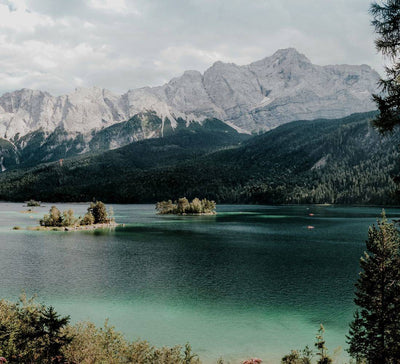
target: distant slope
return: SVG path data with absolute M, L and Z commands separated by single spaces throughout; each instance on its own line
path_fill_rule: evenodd
M 10 170 L 0 174 L 0 189 L 1 193 L 0 199 L 24 200 L 26 195 L 37 195 L 43 196 L 42 200 L 50 200 L 54 198 L 49 195 L 56 193 L 54 199 L 59 200 L 70 199 L 83 200 L 88 199 L 75 184 L 95 184 L 101 185 L 115 179 L 124 179 L 124 175 L 129 171 L 138 171 L 156 168 L 162 168 L 189 160 L 194 160 L 207 153 L 222 149 L 235 147 L 245 140 L 251 137 L 246 134 L 242 134 L 217 119 L 206 119 L 202 125 L 195 123 L 188 126 L 177 127 L 174 132 L 162 138 L 154 138 L 132 143 L 124 147 L 114 150 L 97 154 L 86 154 L 81 156 L 49 163 L 42 164 L 36 167 Z M 78 194 L 73 197 L 69 194 L 75 189 Z M 65 190 L 65 194 L 57 192 L 60 188 Z
M 220 145 L 234 144 L 248 136 L 239 134 L 235 129 L 216 119 L 206 119 L 202 123 L 190 122 L 178 118 L 174 129 L 168 119 L 163 120 L 151 111 L 137 114 L 130 119 L 99 130 L 94 130 L 89 137 L 79 133 L 71 135 L 64 128 L 58 128 L 50 134 L 46 134 L 42 129 L 19 138 L 13 143 L 5 139 L 0 139 L 0 160 L 2 160 L 2 168 L 0 165 L 0 171 L 21 168 L 32 167 L 40 163 L 56 161 L 80 155 L 92 154 L 118 148 L 129 144 L 133 142 L 153 138 L 160 138 L 176 134 L 183 135 L 184 130 L 189 131 L 189 135 L 196 131 L 205 130 L 213 148 Z M 213 137 L 212 132 L 216 132 L 218 134 Z
M 137 143 L 97 156 L 65 161 L 64 165 L 48 164 L 23 172 L 6 173 L 0 176 L 0 198 L 18 200 L 28 199 L 81 201 L 96 198 L 112 202 L 154 202 L 158 200 L 183 196 L 190 198 L 197 196 L 210 198 L 222 202 L 267 203 L 334 203 L 357 204 L 394 204 L 393 191 L 395 187 L 390 175 L 396 167 L 399 157 L 397 146 L 400 138 L 398 132 L 389 138 L 381 138 L 369 124 L 375 113 L 363 113 L 336 120 L 297 121 L 287 124 L 266 133 L 243 142 L 240 146 L 213 152 L 205 146 L 215 131 L 207 136 L 194 133 Z

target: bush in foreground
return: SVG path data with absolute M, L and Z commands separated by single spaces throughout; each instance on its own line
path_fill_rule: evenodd
M 147 364 L 196 364 L 200 363 L 197 355 L 192 353 L 190 345 L 158 348 L 151 346 L 147 341 L 128 341 L 122 334 L 118 332 L 106 321 L 104 327 L 98 328 L 93 323 L 87 322 L 79 323 L 73 326 L 69 325 L 69 317 L 60 317 L 53 308 L 38 303 L 33 299 L 28 300 L 24 294 L 17 303 L 4 300 L 0 300 L 0 354 L 9 364 L 20 363 L 32 363 L 45 364 L 56 363 L 73 364 L 77 363 L 88 364 L 101 364 L 105 363 L 112 364 L 136 363 Z
M 93 323 L 87 322 L 79 323 L 67 329 L 68 333 L 74 338 L 71 343 L 64 348 L 64 353 L 69 362 L 89 364 L 102 363 L 130 363 L 153 364 L 191 364 L 200 363 L 196 355 L 192 354 L 190 345 L 186 344 L 184 350 L 179 345 L 171 348 L 164 347 L 160 349 L 152 346 L 147 341 L 139 341 L 129 342 L 106 321 L 104 327 L 100 328 L 96 327 Z
M 316 348 L 316 354 L 307 346 L 301 351 L 297 350 L 292 350 L 289 354 L 284 356 L 281 360 L 281 364 L 312 364 L 312 359 L 315 354 L 317 357 L 316 364 L 332 364 L 332 358 L 328 354 L 327 348 L 325 344 L 326 343 L 324 337 L 325 330 L 322 324 L 321 324 L 316 336 L 316 341 L 314 345 Z
M 3 300 L 0 301 L 0 356 L 4 357 L 10 363 L 45 363 L 64 362 L 64 357 L 62 351 L 63 347 L 72 341 L 72 337 L 65 330 L 69 321 L 69 317 L 60 317 L 55 311 L 53 307 L 47 307 L 37 303 L 32 299 L 28 300 L 26 296 L 22 296 L 19 302 L 15 303 Z

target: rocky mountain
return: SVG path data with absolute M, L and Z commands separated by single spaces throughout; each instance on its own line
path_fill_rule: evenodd
M 188 71 L 160 87 L 133 89 L 122 95 L 116 95 L 102 88 L 78 89 L 69 94 L 55 97 L 46 92 L 24 89 L 0 96 L 0 171 L 7 169 L 12 164 L 50 161 L 92 151 L 114 149 L 138 140 L 162 136 L 180 126 L 189 126 L 193 122 L 201 124 L 206 120 L 215 118 L 223 121 L 229 126 L 241 132 L 248 133 L 269 130 L 287 122 L 300 119 L 307 120 L 318 118 L 338 118 L 357 112 L 373 110 L 375 106 L 371 100 L 371 94 L 375 92 L 379 75 L 367 65 L 355 66 L 344 65 L 328 66 L 313 65 L 305 56 L 291 48 L 278 51 L 272 56 L 245 66 L 240 66 L 230 63 L 217 62 L 202 74 L 196 71 Z
M 249 132 L 270 129 L 292 120 L 304 119 L 308 120 L 320 117 L 338 118 L 356 112 L 368 111 L 375 108 L 370 95 L 376 91 L 376 83 L 379 77 L 377 73 L 367 65 L 355 66 L 344 65 L 326 66 L 313 65 L 309 59 L 292 48 L 277 51 L 274 55 L 244 66 L 239 66 L 232 63 L 217 62 L 202 74 L 196 71 L 188 71 L 160 87 L 133 89 L 122 95 L 116 95 L 109 91 L 101 88 L 77 89 L 70 94 L 55 97 L 46 92 L 25 89 L 5 94 L 0 97 L 0 137 L 11 140 L 40 129 L 47 133 L 52 132 L 57 128 L 62 128 L 69 133 L 79 133 L 86 134 L 129 119 L 136 114 L 146 111 L 155 111 L 162 120 L 170 119 L 171 126 L 175 128 L 177 118 L 200 121 L 209 118 L 217 118 L 236 128 Z
M 178 118 L 173 128 L 169 119 L 162 120 L 154 111 L 138 113 L 126 121 L 117 123 L 99 130 L 94 129 L 87 135 L 80 133 L 70 133 L 61 127 L 57 127 L 53 132 L 47 133 L 42 129 L 29 133 L 12 141 L 0 137 L 0 173 L 10 169 L 29 167 L 40 163 L 56 161 L 61 163 L 64 159 L 87 153 L 98 153 L 118 148 L 141 140 L 165 138 L 172 136 L 176 140 L 188 135 L 206 139 L 202 142 L 210 149 L 234 145 L 248 138 L 250 135 L 238 133 L 234 128 L 217 119 L 204 119 L 201 124 L 196 122 L 187 123 L 184 119 Z

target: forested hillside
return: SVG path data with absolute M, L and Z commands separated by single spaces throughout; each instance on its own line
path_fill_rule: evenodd
M 227 136 L 232 130 L 215 130 L 223 127 L 216 121 L 210 122 L 210 132 L 195 129 L 164 138 L 144 141 L 98 155 L 67 160 L 61 165 L 57 163 L 44 164 L 29 170 L 5 173 L 0 176 L 0 198 L 8 200 L 23 200 L 34 198 L 42 200 L 77 201 L 99 199 L 109 202 L 122 202 L 129 203 L 152 202 L 182 196 L 189 198 L 200 196 L 227 203 L 307 203 L 374 204 L 396 204 L 394 197 L 395 186 L 391 177 L 397 167 L 398 157 L 399 132 L 383 139 L 369 124 L 375 113 L 363 113 L 336 120 L 297 121 L 282 126 L 266 133 L 241 142 L 242 138 L 238 133 L 234 144 Z

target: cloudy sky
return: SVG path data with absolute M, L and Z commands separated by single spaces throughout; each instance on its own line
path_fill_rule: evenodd
M 373 42 L 375 38 L 368 13 L 369 1 L 363 0 L 0 0 L 0 93 L 22 88 L 44 89 L 56 95 L 69 92 L 76 87 L 101 86 L 120 94 L 131 88 L 161 85 L 189 68 L 203 71 L 218 60 L 240 64 L 246 64 L 273 54 L 278 48 L 295 47 L 315 64 L 368 64 L 381 72 L 382 57 L 376 53 Z

